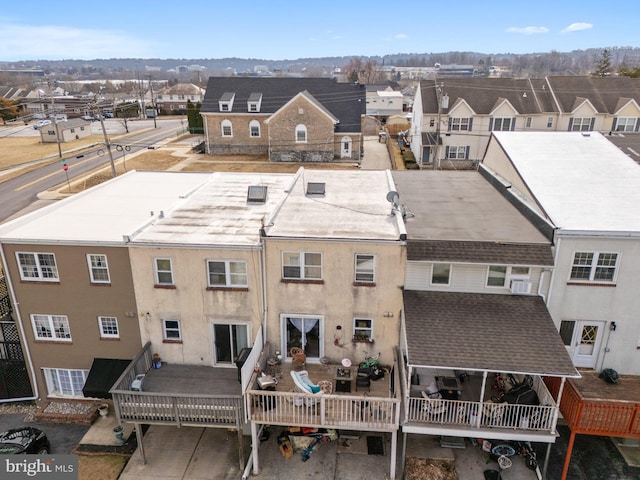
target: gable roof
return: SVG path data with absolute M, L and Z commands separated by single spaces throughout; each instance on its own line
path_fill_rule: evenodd
M 625 77 L 602 77 L 580 76 L 550 76 L 545 79 L 553 92 L 563 113 L 571 112 L 575 103 L 576 98 L 588 98 L 598 113 L 614 114 L 620 98 L 633 98 L 640 102 L 640 79 Z
M 640 202 L 640 167 L 599 132 L 494 132 L 489 145 L 495 140 L 505 153 L 518 175 L 557 228 L 565 231 L 580 232 L 597 232 L 611 234 L 640 234 L 640 216 L 636 213 Z
M 556 376 L 579 376 L 568 354 L 542 298 L 538 296 L 422 291 L 405 291 L 403 293 L 408 363 L 414 366 L 466 370 L 482 370 Z M 453 329 L 458 334 L 452 335 Z
M 440 78 L 436 80 L 422 80 L 420 85 L 423 109 L 423 113 L 438 112 L 438 105 L 436 91 L 436 85 L 440 87 L 442 94 L 449 96 L 449 107 L 455 106 L 459 99 L 464 99 L 477 115 L 489 115 L 499 100 L 508 101 L 519 114 L 552 112 L 556 110 L 552 102 L 552 97 L 548 95 L 542 84 L 526 79 L 492 78 Z M 448 109 L 444 108 L 443 113 L 447 113 Z
M 297 99 L 301 97 L 304 98 L 326 116 L 335 124 L 339 123 L 339 119 L 334 116 L 325 106 L 314 98 L 309 92 L 305 90 L 305 91 L 298 93 L 281 108 L 263 122 L 268 125 L 273 119 L 284 112 L 288 106 L 294 102 Z
M 306 90 L 318 102 L 340 122 L 336 127 L 336 132 L 361 132 L 361 116 L 365 114 L 366 108 L 366 91 L 363 85 L 347 83 L 339 83 L 330 78 L 252 77 L 210 77 L 200 113 L 204 115 L 222 113 L 226 115 L 237 113 L 242 114 L 248 114 L 247 103 L 252 93 L 262 93 L 260 112 L 251 112 L 250 115 L 272 115 L 299 93 Z M 221 112 L 218 101 L 226 91 L 236 93 L 232 110 Z

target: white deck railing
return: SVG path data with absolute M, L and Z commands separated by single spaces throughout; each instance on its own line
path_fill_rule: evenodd
M 247 395 L 248 410 L 251 421 L 259 423 L 275 425 L 296 425 L 321 428 L 354 429 L 373 431 L 393 431 L 398 429 L 400 414 L 400 399 L 388 398 L 353 396 L 349 395 L 321 394 L 312 395 L 295 392 L 277 392 L 253 390 L 248 390 Z
M 405 421 L 411 423 L 437 424 L 443 426 L 478 428 L 490 427 L 528 431 L 551 432 L 555 431 L 558 408 L 541 378 L 535 376 L 533 387 L 539 397 L 540 405 L 529 405 L 502 403 L 495 403 L 491 401 L 480 402 L 438 399 L 428 399 L 420 397 L 408 397 Z

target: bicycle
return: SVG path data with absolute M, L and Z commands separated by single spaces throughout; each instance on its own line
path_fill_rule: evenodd
M 365 356 L 365 360 L 359 364 L 360 369 L 361 368 L 368 368 L 373 367 L 379 365 L 379 360 L 380 352 L 379 352 L 374 356 L 369 356 L 368 352 L 364 352 Z

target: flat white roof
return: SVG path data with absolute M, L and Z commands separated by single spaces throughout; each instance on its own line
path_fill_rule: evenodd
M 183 245 L 257 245 L 260 239 L 260 230 L 265 216 L 274 210 L 286 195 L 286 190 L 294 178 L 294 174 L 215 172 L 193 194 L 175 206 L 173 210 L 164 213 L 164 218 L 159 219 L 147 227 L 132 239 L 132 244 L 141 243 Z M 249 186 L 266 186 L 266 202 L 247 202 Z
M 596 132 L 493 132 L 497 139 L 521 177 L 554 224 L 562 230 L 577 232 L 640 232 L 640 216 L 637 209 L 640 204 L 640 167 L 600 133 Z
M 401 233 L 401 221 L 395 215 L 391 215 L 392 206 L 386 198 L 389 191 L 394 190 L 393 181 L 388 171 L 346 170 L 302 170 L 297 173 L 296 181 L 286 201 L 278 211 L 271 217 L 266 229 L 267 237 L 282 237 L 375 240 L 399 240 Z M 306 188 L 309 183 L 325 183 L 325 191 L 323 195 L 306 195 Z
M 180 201 L 180 197 L 188 194 L 203 183 L 212 173 L 193 173 L 151 172 L 132 171 L 126 174 L 87 190 L 0 225 L 0 240 L 24 242 L 115 243 L 123 243 L 123 236 L 131 234 L 160 215 L 161 211 L 167 211 Z

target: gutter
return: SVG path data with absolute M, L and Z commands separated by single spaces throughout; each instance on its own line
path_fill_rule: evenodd
M 9 269 L 4 250 L 4 245 L 0 245 L 0 257 L 3 265 L 6 267 L 4 271 L 11 299 L 16 315 L 16 321 L 20 328 L 20 334 L 22 338 L 25 352 L 25 356 L 28 362 L 31 374 L 34 396 L 30 397 L 6 399 L 0 400 L 0 403 L 4 403 L 29 400 L 35 400 L 39 398 L 38 386 L 35 371 L 30 352 L 28 342 L 26 337 L 18 302 L 16 298 L 14 289 L 10 277 Z

